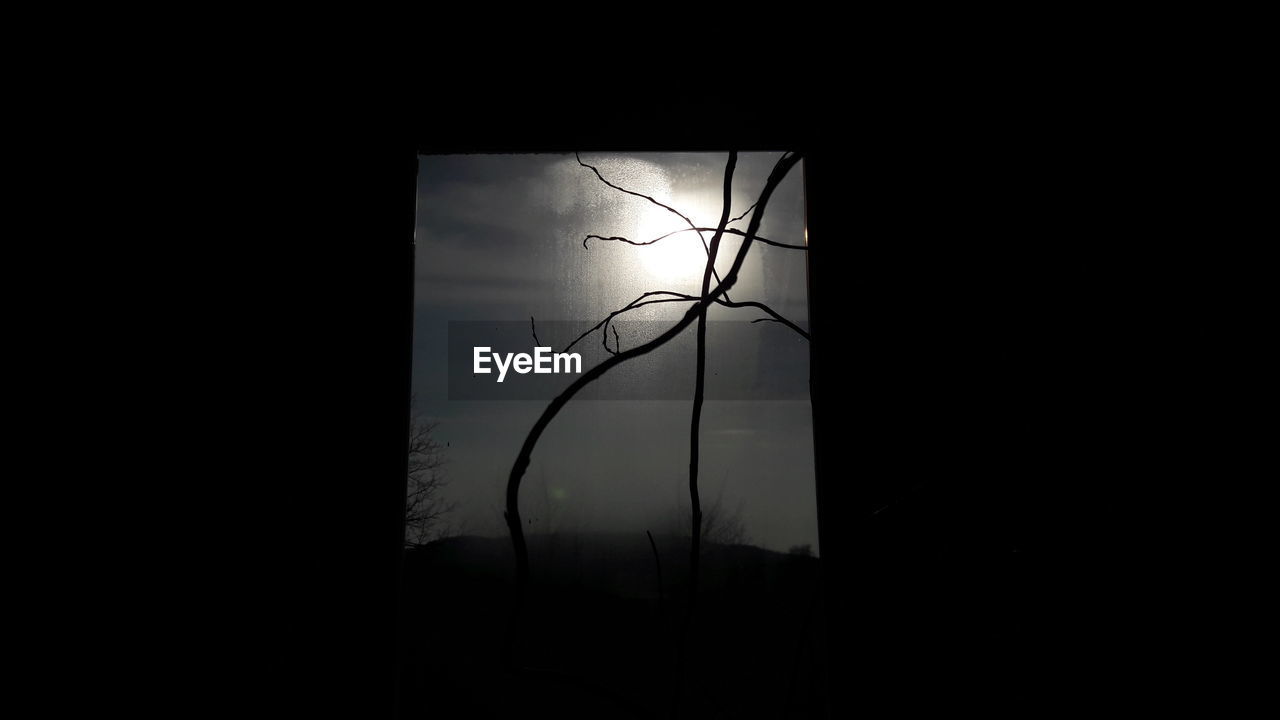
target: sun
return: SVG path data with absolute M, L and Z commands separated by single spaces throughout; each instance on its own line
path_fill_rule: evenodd
M 686 285 L 700 282 L 706 263 L 706 251 L 698 233 L 691 231 L 673 234 L 652 245 L 628 248 L 635 256 L 646 274 L 654 280 L 666 284 Z M 644 213 L 637 223 L 637 230 L 634 239 L 639 242 L 646 242 L 688 226 L 676 216 L 659 208 Z

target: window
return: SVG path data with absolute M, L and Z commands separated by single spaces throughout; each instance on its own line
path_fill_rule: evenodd
M 595 709 L 602 715 L 661 712 L 675 704 L 688 710 L 816 712 L 820 660 L 815 646 L 818 541 L 808 364 L 805 221 L 801 167 L 786 153 L 735 154 L 725 232 L 717 239 L 729 154 L 584 154 L 424 155 L 419 164 L 413 366 L 416 457 L 411 457 L 409 544 L 405 564 L 407 659 L 401 684 L 404 709 L 452 707 L 471 712 Z M 579 372 L 536 372 L 539 347 L 580 356 Z M 702 401 L 696 404 L 699 309 L 705 307 Z M 531 446 L 513 509 L 508 499 L 513 467 Z M 696 447 L 699 523 L 691 513 L 690 460 Z M 716 259 L 703 296 L 707 258 L 714 248 Z M 695 404 L 701 406 L 695 442 L 691 440 Z M 743 254 L 752 222 L 759 224 Z

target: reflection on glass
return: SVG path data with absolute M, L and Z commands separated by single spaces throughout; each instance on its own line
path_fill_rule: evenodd
M 506 516 L 508 479 L 522 443 L 551 399 L 450 400 L 450 322 L 470 329 L 529 324 L 528 353 L 537 344 L 559 350 L 573 340 L 569 327 L 592 326 L 646 293 L 665 290 L 672 301 L 637 306 L 574 347 L 587 369 L 651 340 L 682 318 L 700 293 L 711 231 L 720 218 L 726 154 L 429 156 L 420 157 L 414 335 L 415 427 L 430 427 L 436 516 L 419 525 L 406 560 L 406 595 L 425 615 L 409 639 L 451 649 L 448 658 L 416 656 L 405 670 L 406 707 L 414 707 L 413 693 L 447 677 L 459 687 L 509 681 L 534 694 L 523 701 L 536 705 L 550 696 L 576 707 L 667 714 L 673 703 L 691 715 L 706 705 L 804 711 L 813 703 L 812 615 L 818 548 L 810 405 L 806 396 L 778 392 L 808 382 L 806 267 L 802 185 L 798 166 L 773 191 L 757 234 L 776 243 L 752 242 L 729 298 L 762 306 L 708 306 L 707 321 L 734 332 L 707 332 L 705 401 L 699 428 L 699 487 L 702 507 L 696 611 L 689 615 L 692 523 L 689 494 L 690 417 L 694 387 L 693 325 L 678 339 L 603 376 L 589 395 L 569 401 L 542 434 L 519 490 L 519 514 L 528 549 L 530 585 L 524 601 L 517 664 L 560 674 L 554 683 L 501 665 L 516 564 Z M 780 153 L 744 153 L 736 158 L 729 228 L 743 232 Z M 714 268 L 727 275 L 745 238 L 724 234 Z M 476 688 L 487 710 L 530 709 L 512 697 Z M 562 390 L 576 378 L 556 376 Z

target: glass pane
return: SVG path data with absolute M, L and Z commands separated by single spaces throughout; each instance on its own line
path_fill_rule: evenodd
M 706 307 L 704 397 L 697 434 L 700 523 L 694 591 L 690 464 L 698 343 L 697 311 L 708 257 L 722 213 L 727 154 L 585 154 L 422 156 L 419 173 L 414 336 L 414 423 L 406 553 L 407 663 L 402 685 L 406 710 L 451 708 L 474 713 L 506 711 L 598 712 L 600 716 L 699 714 L 817 713 L 819 657 L 815 643 L 818 540 L 808 379 L 806 259 L 801 166 L 792 167 L 773 185 L 753 241 L 737 262 L 758 201 L 783 153 L 737 154 L 726 233 L 719 240 L 710 290 L 737 273 L 731 288 Z M 505 519 L 512 472 L 530 433 L 555 399 L 602 363 L 610 368 L 559 408 L 537 439 L 518 489 L 519 540 Z M 519 571 L 520 542 L 527 546 L 527 585 Z

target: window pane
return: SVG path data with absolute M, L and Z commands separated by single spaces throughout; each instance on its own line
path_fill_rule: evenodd
M 686 634 L 691 595 L 690 430 L 696 374 L 696 319 L 665 345 L 615 366 L 563 406 L 538 439 L 517 495 L 530 575 L 512 656 L 522 672 L 506 674 L 501 661 L 517 579 L 515 546 L 504 518 L 509 477 L 527 436 L 552 399 L 593 368 L 660 338 L 690 312 L 700 295 L 708 249 L 721 214 L 727 154 L 592 154 L 428 156 L 420 157 L 414 332 L 415 452 L 411 457 L 406 580 L 408 660 L 403 684 L 406 710 L 453 705 L 472 712 L 576 708 L 665 714 L 676 701 L 688 712 L 816 711 L 818 656 L 814 642 L 818 543 L 808 380 L 806 264 L 801 168 L 796 165 L 774 189 L 726 302 L 706 308 L 705 393 L 698 434 L 701 523 L 696 610 Z M 728 229 L 719 245 L 711 287 L 730 274 L 757 201 L 782 153 L 744 153 L 736 158 Z M 537 366 L 536 347 L 580 356 L 578 373 L 570 361 Z M 682 653 L 687 682 L 675 681 Z M 645 303 L 596 325 L 637 300 Z

